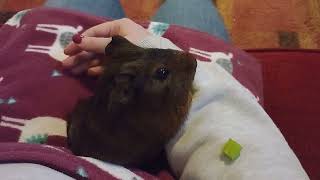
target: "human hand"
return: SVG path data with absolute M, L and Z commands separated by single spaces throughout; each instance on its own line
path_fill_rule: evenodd
M 79 74 L 86 71 L 90 75 L 100 75 L 103 71 L 103 67 L 100 66 L 100 60 L 103 55 L 105 51 L 105 47 L 111 42 L 113 36 L 118 35 L 124 37 L 134 44 L 138 43 L 140 41 L 150 34 L 149 32 L 141 26 L 129 19 L 125 18 L 121 19 L 103 23 L 88 29 L 80 35 L 79 33 L 73 37 L 73 41 L 64 49 L 64 53 L 69 56 L 62 63 L 65 68 L 71 68 L 74 74 Z

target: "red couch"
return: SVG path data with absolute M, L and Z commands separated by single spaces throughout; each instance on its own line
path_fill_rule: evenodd
M 320 147 L 320 96 L 317 95 L 320 91 L 320 72 L 318 69 L 320 66 L 320 50 L 306 50 L 298 49 L 294 50 L 282 49 L 255 49 L 246 51 L 256 57 L 263 65 L 263 77 L 264 91 L 265 109 L 279 128 L 294 151 L 308 174 L 311 180 L 316 180 L 320 179 L 320 155 L 319 151 Z

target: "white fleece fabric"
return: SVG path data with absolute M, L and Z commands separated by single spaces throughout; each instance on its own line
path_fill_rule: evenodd
M 234 78 L 220 66 L 213 62 L 211 63 L 198 61 L 194 84 L 197 90 L 198 90 L 194 96 L 191 109 L 187 120 L 177 135 L 171 141 L 167 146 L 167 153 L 170 164 L 177 176 L 184 180 L 308 180 L 309 178 L 294 153 L 289 146 L 281 133 L 270 118 L 259 104 L 254 96 Z M 137 45 L 147 48 L 180 49 L 167 39 L 155 36 L 149 36 Z M 223 147 L 230 137 L 243 146 L 239 159 L 232 161 L 222 155 Z

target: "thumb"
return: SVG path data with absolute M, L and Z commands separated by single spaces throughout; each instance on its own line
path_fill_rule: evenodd
M 73 43 L 77 46 L 82 50 L 89 52 L 100 53 L 100 54 L 103 53 L 104 55 L 105 51 L 105 47 L 111 42 L 112 38 L 94 37 L 84 36 L 80 36 L 78 37 L 73 39 Z

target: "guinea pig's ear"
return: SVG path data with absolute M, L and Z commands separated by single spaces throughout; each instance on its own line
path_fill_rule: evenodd
M 112 41 L 106 46 L 105 50 L 105 54 L 107 55 L 118 56 L 122 56 L 130 54 L 132 55 L 134 52 L 134 54 L 141 53 L 143 49 L 143 48 L 140 47 L 135 45 L 129 41 L 125 38 L 121 36 L 114 36 L 113 38 L 112 36 Z

